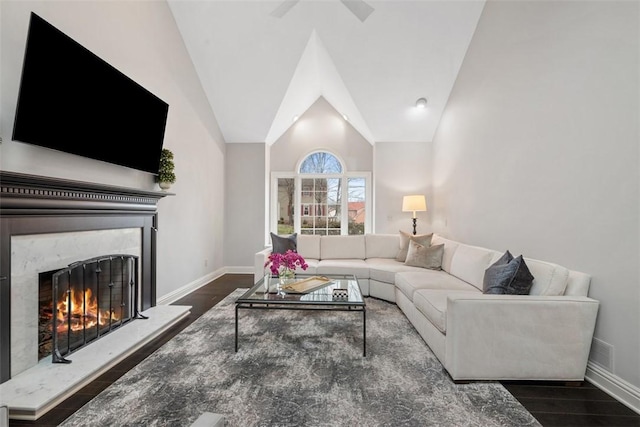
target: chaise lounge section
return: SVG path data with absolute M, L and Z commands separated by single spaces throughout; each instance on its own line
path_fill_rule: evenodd
M 503 256 L 502 252 L 457 242 L 436 234 L 431 237 L 431 246 L 444 245 L 440 269 L 430 269 L 408 265 L 396 258 L 403 242 L 400 234 L 369 234 L 356 236 L 327 236 L 297 235 L 297 250 L 309 264 L 306 274 L 355 274 L 365 295 L 396 303 L 455 381 L 484 380 L 538 380 L 583 381 L 600 302 L 588 297 L 591 276 L 548 262 L 524 258 L 534 279 L 529 295 L 499 295 L 483 293 L 483 281 L 486 269 Z M 272 249 L 267 248 L 255 254 L 255 283 L 265 275 L 264 265 Z

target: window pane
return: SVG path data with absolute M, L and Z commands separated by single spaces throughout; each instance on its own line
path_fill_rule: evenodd
M 341 218 L 341 212 L 340 205 L 334 205 L 329 205 L 328 208 L 327 222 L 329 228 L 340 228 Z
M 295 184 L 295 180 L 292 178 L 278 178 L 278 226 L 277 235 L 287 235 L 294 232 L 294 206 Z
M 341 184 L 342 180 L 338 178 L 332 178 L 330 179 L 326 179 L 327 202 L 334 204 L 340 204 L 341 200 Z
M 366 191 L 365 178 L 348 178 L 348 217 L 349 221 L 348 232 L 349 235 L 364 234 L 365 228 L 366 209 L 365 198 Z
M 311 231 L 308 233 L 302 233 L 305 234 L 313 234 L 312 229 L 313 231 L 313 218 L 311 217 L 303 217 L 301 220 L 301 230 L 308 229 Z
M 312 203 L 314 199 L 314 180 L 305 178 L 301 180 L 302 193 L 301 194 L 301 203 L 306 204 Z
M 309 155 L 302 163 L 300 167 L 300 173 L 320 174 L 329 173 L 342 173 L 342 166 L 339 160 L 332 154 L 325 152 L 317 152 Z

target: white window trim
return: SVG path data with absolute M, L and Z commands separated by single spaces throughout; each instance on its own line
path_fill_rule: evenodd
M 277 234 L 278 226 L 278 179 L 285 178 L 296 178 L 296 174 L 292 172 L 271 172 L 271 190 L 269 207 L 270 205 L 270 218 L 269 222 L 270 226 L 269 231 L 269 237 L 271 232 Z M 298 183 L 296 180 L 295 185 L 296 190 L 294 193 L 294 223 L 298 223 L 299 211 L 298 201 L 299 197 L 297 189 Z

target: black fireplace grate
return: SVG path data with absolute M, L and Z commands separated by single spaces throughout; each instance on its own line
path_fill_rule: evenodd
M 72 363 L 66 356 L 135 319 L 147 319 L 139 311 L 139 293 L 138 280 L 139 258 L 133 255 L 109 255 L 89 259 L 71 264 L 67 267 L 54 273 L 52 277 L 53 309 L 53 325 L 52 336 L 53 340 L 52 363 Z

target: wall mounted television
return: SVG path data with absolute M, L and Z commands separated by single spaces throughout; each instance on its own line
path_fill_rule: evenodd
M 128 77 L 34 13 L 31 13 L 12 139 L 16 141 L 32 144 L 157 174 L 168 113 L 168 104 Z

